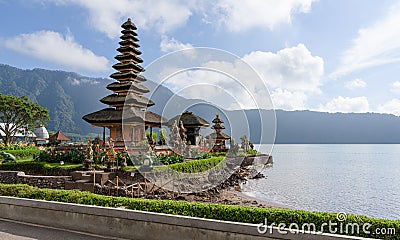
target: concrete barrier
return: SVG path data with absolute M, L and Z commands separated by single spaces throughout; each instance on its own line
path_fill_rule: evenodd
M 95 234 L 110 237 L 115 237 L 131 239 L 158 239 L 162 240 L 177 239 L 232 239 L 239 240 L 243 239 L 268 240 L 288 239 L 301 240 L 356 239 L 365 239 L 337 235 L 325 234 L 312 234 L 296 233 L 280 234 L 276 228 L 264 234 L 258 233 L 256 224 L 239 223 L 173 215 L 131 210 L 83 205 L 17 198 L 0 196 L 0 218 L 8 219 L 63 229 Z

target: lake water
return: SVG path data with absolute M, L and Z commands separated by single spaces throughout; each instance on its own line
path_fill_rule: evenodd
M 265 200 L 291 208 L 317 211 L 342 212 L 366 215 L 372 217 L 395 219 L 400 219 L 400 145 L 394 144 L 305 144 L 279 144 L 274 146 L 272 153 L 274 161 L 273 167 L 264 170 L 265 179 L 251 180 L 243 186 L 244 193 Z M 267 147 L 260 144 L 260 151 Z

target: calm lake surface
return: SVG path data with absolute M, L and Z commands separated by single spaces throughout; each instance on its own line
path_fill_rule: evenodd
M 243 186 L 244 193 L 255 197 L 295 209 L 335 212 L 342 212 L 366 215 L 372 217 L 395 219 L 400 219 L 400 144 L 323 144 L 319 145 L 311 144 L 279 144 L 274 146 L 272 153 L 274 160 L 273 167 L 264 170 L 265 179 L 251 180 Z M 260 145 L 261 152 L 266 146 Z

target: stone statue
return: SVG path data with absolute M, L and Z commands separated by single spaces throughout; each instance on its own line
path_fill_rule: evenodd
M 115 161 L 116 153 L 114 149 L 114 142 L 112 138 L 110 137 L 108 141 L 109 143 L 109 147 L 107 151 L 107 171 L 112 171 L 114 169 L 114 165 Z
M 246 135 L 244 136 L 243 136 L 240 138 L 242 142 L 241 143 L 241 147 L 246 153 L 249 149 L 249 141 Z
M 201 137 L 199 143 L 200 147 L 204 149 L 205 148 L 207 147 L 206 144 L 207 146 L 206 141 L 204 137 Z
M 186 138 L 186 134 L 183 132 L 182 131 L 184 130 L 186 131 L 182 124 L 182 128 L 178 128 L 178 124 L 176 120 L 172 126 L 171 125 L 171 130 L 169 143 L 175 152 L 181 155 L 184 155 L 186 147 L 186 145 L 183 138 L 182 139 L 181 131 L 184 135 L 184 138 Z
M 184 122 L 180 121 L 179 128 L 179 132 L 181 139 L 184 143 L 186 143 L 186 139 L 187 137 L 186 133 L 186 129 L 183 125 L 183 123 Z
M 87 154 L 86 158 L 92 160 L 93 158 L 93 145 L 90 138 L 88 139 L 87 150 Z
M 83 169 L 86 170 L 92 170 L 93 156 L 93 145 L 90 138 L 89 137 L 87 145 L 86 156 L 83 163 Z

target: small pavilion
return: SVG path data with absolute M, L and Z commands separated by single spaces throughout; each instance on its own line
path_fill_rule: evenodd
M 55 133 L 55 134 L 49 137 L 49 141 L 51 145 L 58 145 L 62 143 L 63 142 L 67 142 L 71 140 L 70 138 L 69 138 L 59 130 Z
M 181 121 L 183 126 L 186 130 L 186 141 L 191 145 L 198 145 L 200 140 L 200 129 L 203 128 L 210 126 L 209 122 L 198 116 L 188 111 L 186 111 L 180 115 L 178 115 L 168 121 L 167 125 L 171 127 L 175 124 L 175 120 L 179 127 L 179 125 Z
M 226 141 L 231 139 L 231 137 L 223 132 L 221 131 L 226 128 L 222 125 L 223 121 L 220 119 L 219 114 L 216 114 L 216 118 L 211 121 L 215 124 L 210 128 L 214 129 L 214 133 L 212 133 L 206 137 L 207 139 L 211 141 L 213 145 L 211 151 L 214 152 L 224 152 L 227 150 L 226 145 Z

